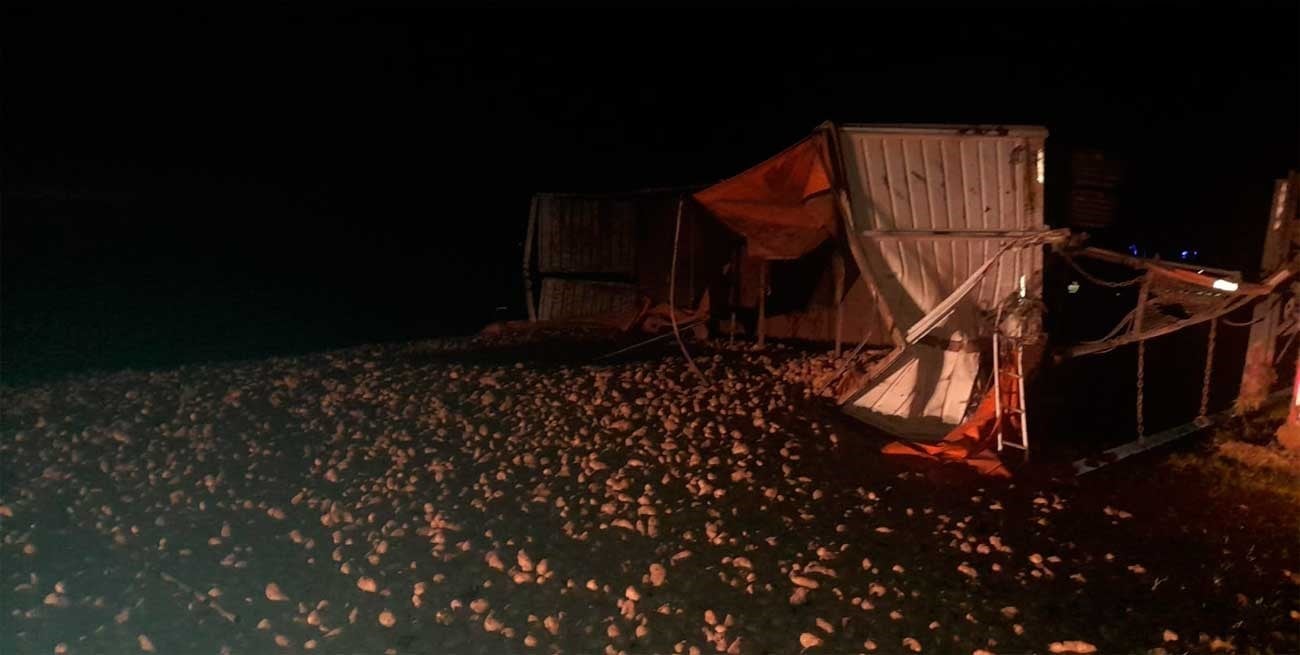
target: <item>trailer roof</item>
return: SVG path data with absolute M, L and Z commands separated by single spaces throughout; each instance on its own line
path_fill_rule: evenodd
M 929 133 L 947 136 L 955 135 L 982 136 L 1048 137 L 1048 131 L 1044 126 L 1022 125 L 983 125 L 961 124 L 840 124 L 839 129 L 852 132 L 895 133 L 917 135 Z

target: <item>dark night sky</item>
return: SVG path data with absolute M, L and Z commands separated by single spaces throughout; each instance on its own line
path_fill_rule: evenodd
M 154 340 L 181 339 L 186 333 L 173 314 L 204 325 L 214 311 L 231 325 L 266 325 L 322 345 L 473 330 L 490 320 L 521 313 L 517 268 L 529 195 L 542 190 L 611 190 L 708 182 L 733 174 L 800 138 L 825 119 L 852 122 L 1033 123 L 1051 129 L 1049 157 L 1075 146 L 1099 147 L 1130 160 L 1130 187 L 1113 239 L 1135 235 L 1156 247 L 1197 246 L 1213 265 L 1249 266 L 1239 234 L 1255 230 L 1273 178 L 1297 164 L 1297 12 L 1206 13 L 1167 10 L 1147 13 L 982 11 L 930 10 L 917 13 L 785 12 L 723 22 L 702 12 L 667 14 L 457 13 L 99 17 L 9 15 L 3 27 L 3 127 L 5 348 L 37 348 L 41 322 L 129 324 L 144 314 L 165 325 Z M 77 319 L 59 313 L 107 296 L 135 306 L 128 320 L 101 308 Z M 231 332 L 261 344 L 255 328 Z M 169 350 L 174 359 L 190 357 L 184 343 Z M 172 300 L 203 298 L 202 308 Z

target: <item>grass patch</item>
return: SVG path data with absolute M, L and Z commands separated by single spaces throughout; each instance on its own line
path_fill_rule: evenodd
M 1275 496 L 1290 503 L 1300 504 L 1300 452 L 1288 451 L 1280 447 L 1271 436 L 1284 417 L 1286 408 L 1282 407 L 1279 413 L 1276 408 L 1257 417 L 1228 426 L 1218 431 L 1208 446 L 1195 452 L 1176 455 L 1170 458 L 1169 465 L 1177 470 L 1194 473 L 1203 478 L 1211 491 L 1216 494 L 1248 492 Z

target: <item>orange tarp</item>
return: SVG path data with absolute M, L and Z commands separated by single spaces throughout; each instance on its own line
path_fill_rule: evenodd
M 925 444 L 899 441 L 889 443 L 881 449 L 884 454 L 920 457 L 943 463 L 959 463 L 970 467 L 982 474 L 999 477 L 1010 477 L 1010 473 L 1002 463 L 995 451 L 997 430 L 1002 429 L 1006 435 L 1019 431 L 1018 421 L 1023 415 L 1015 414 L 1003 425 L 997 420 L 994 390 L 991 384 L 974 414 L 963 424 L 954 429 L 939 442 L 934 444 Z M 1016 408 L 1020 406 L 1017 379 L 1010 374 L 1014 371 L 1014 359 L 1008 356 L 1009 366 L 1004 364 L 1001 381 L 1004 413 L 1007 408 Z
M 837 231 L 831 180 L 828 140 L 825 132 L 819 132 L 774 157 L 734 177 L 696 193 L 693 197 L 732 230 L 745 237 L 749 256 L 765 259 L 796 259 L 812 250 Z

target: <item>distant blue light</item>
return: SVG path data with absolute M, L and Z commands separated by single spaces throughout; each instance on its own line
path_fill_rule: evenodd
M 1187 250 L 1182 250 L 1180 253 L 1180 259 L 1185 260 L 1189 259 L 1189 254 L 1190 256 L 1191 251 Z
M 1130 244 L 1128 248 L 1129 252 L 1134 256 L 1138 256 L 1138 248 L 1137 244 Z

